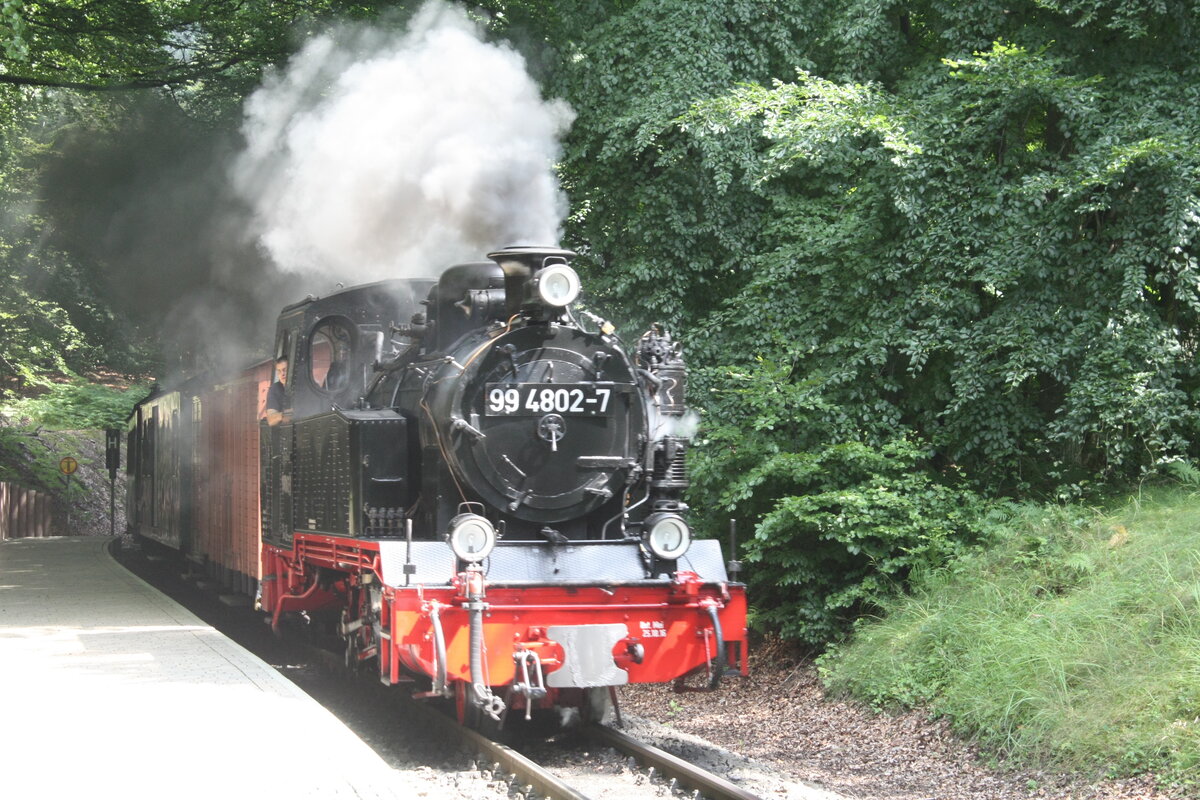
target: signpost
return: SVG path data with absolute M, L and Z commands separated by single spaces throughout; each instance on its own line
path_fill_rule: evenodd
M 120 465 L 121 430 L 117 428 L 107 428 L 106 432 L 106 465 L 110 478 L 110 535 L 115 536 L 115 485 L 116 475 Z
M 71 501 L 70 497 L 71 481 L 71 476 L 75 473 L 78 468 L 78 463 L 75 458 L 68 456 L 61 459 L 59 463 L 60 472 L 66 476 L 67 521 L 66 521 L 68 532 L 70 528 L 70 517 Z

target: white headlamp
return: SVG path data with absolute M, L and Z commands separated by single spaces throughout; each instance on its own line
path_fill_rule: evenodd
M 692 538 L 690 529 L 686 522 L 680 515 L 672 513 L 656 513 L 647 518 L 645 525 L 645 542 L 654 555 L 663 560 L 675 560 L 682 556 L 690 546 Z
M 459 559 L 469 563 L 478 563 L 490 554 L 496 542 L 496 531 L 493 525 L 485 518 L 477 514 L 468 513 L 458 515 L 451 520 L 447 535 L 447 540 L 452 550 Z
M 581 281 L 574 269 L 564 264 L 554 264 L 539 271 L 536 276 L 536 292 L 541 301 L 550 307 L 564 307 L 575 301 L 581 291 Z

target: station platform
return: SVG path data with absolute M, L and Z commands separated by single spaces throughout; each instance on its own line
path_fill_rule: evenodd
M 63 537 L 0 541 L 0 793 L 7 797 L 238 798 L 263 797 L 381 798 L 417 796 L 380 757 L 330 713 L 268 665 L 123 568 L 110 554 L 108 537 Z

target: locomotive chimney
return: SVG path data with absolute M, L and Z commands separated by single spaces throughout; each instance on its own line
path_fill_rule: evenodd
M 498 263 L 504 273 L 508 312 L 510 316 L 519 312 L 529 297 L 529 285 L 533 278 L 542 270 L 553 265 L 567 265 L 576 255 L 574 251 L 546 246 L 515 246 L 505 248 L 488 254 L 488 258 Z

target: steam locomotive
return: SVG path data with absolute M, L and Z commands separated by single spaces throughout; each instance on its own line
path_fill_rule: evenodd
M 128 429 L 128 516 L 132 533 L 180 551 L 231 586 L 254 595 L 274 626 L 290 615 L 332 618 L 348 663 L 374 669 L 384 684 L 414 683 L 418 696 L 454 698 L 460 720 L 480 722 L 562 706 L 598 714 L 622 684 L 675 682 L 678 689 L 714 689 L 726 673 L 746 670 L 746 599 L 743 585 L 729 580 L 718 541 L 693 540 L 682 495 L 687 486 L 686 371 L 679 345 L 660 327 L 651 328 L 628 353 L 609 322 L 572 308 L 581 288 L 570 251 L 553 248 L 509 248 L 488 254 L 489 261 L 453 265 L 434 280 L 392 280 L 360 286 L 285 307 L 278 319 L 273 358 L 218 381 L 198 379 L 151 395 L 133 410 Z M 269 425 L 263 410 L 276 363 L 287 365 L 281 423 Z

